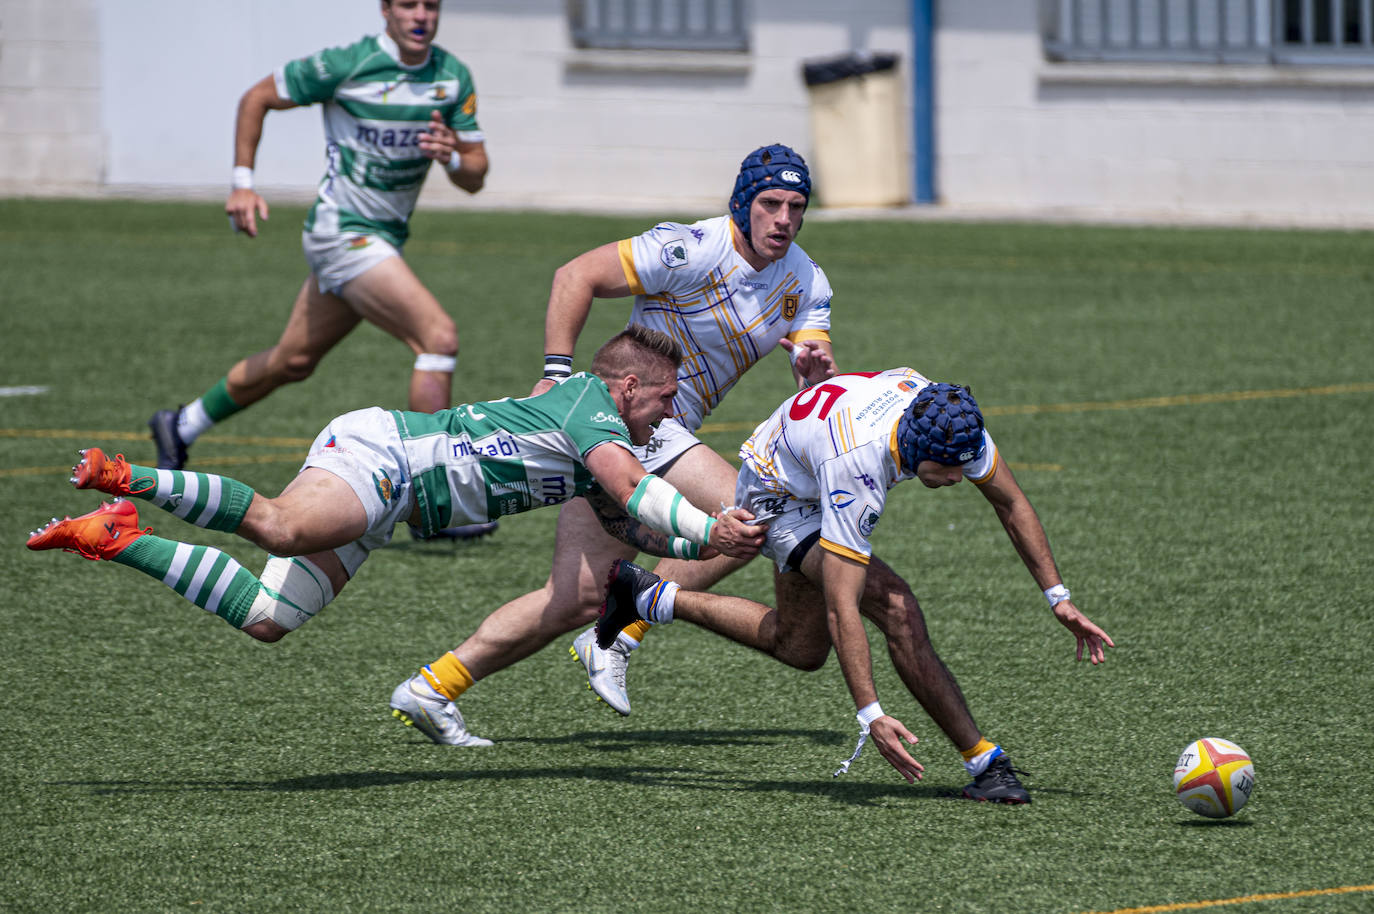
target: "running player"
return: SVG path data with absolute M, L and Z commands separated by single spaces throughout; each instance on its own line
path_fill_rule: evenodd
M 159 468 L 180 470 L 186 463 L 188 446 L 209 428 L 269 395 L 281 385 L 306 379 L 321 359 L 364 319 L 406 343 L 416 353 L 407 402 L 411 411 L 432 412 L 449 406 L 459 338 L 454 322 L 401 257 L 411 215 L 432 161 L 440 162 L 452 184 L 474 195 L 482 189 L 489 163 L 477 117 L 472 74 L 462 62 L 433 43 L 439 19 L 440 0 L 381 0 L 384 33 L 290 62 L 252 86 L 239 101 L 232 189 L 225 208 L 235 229 L 255 238 L 268 215 L 268 204 L 254 189 L 253 169 L 267 111 L 322 104 L 328 166 L 305 224 L 302 240 L 309 271 L 277 344 L 235 363 L 208 391 L 177 410 L 160 410 L 149 420 Z
M 966 387 L 931 382 L 908 367 L 869 374 L 844 374 L 790 397 L 743 444 L 735 501 L 769 524 L 764 553 L 775 561 L 776 609 L 737 597 L 697 592 L 622 560 L 613 565 L 597 634 L 600 644 L 611 644 L 623 626 L 644 618 L 660 624 L 681 617 L 806 671 L 820 669 L 833 646 L 858 711 L 861 747 L 870 733 L 880 752 L 909 782 L 924 770 L 900 743 L 917 739 L 899 719 L 885 714 L 878 702 L 863 615 L 870 617 L 886 637 L 891 661 L 910 692 L 960 752 L 973 781 L 963 792 L 970 799 L 1022 804 L 1030 800 L 1003 750 L 980 733 L 957 684 L 929 641 L 920 607 L 908 583 L 873 554 L 869 539 L 883 514 L 890 488 L 913 477 L 932 489 L 970 480 L 989 501 L 1056 618 L 1076 636 L 1078 660 L 1086 653 L 1096 666 L 1112 639 L 1077 609 L 1063 584 L 1042 525 L 988 432 L 976 402 Z

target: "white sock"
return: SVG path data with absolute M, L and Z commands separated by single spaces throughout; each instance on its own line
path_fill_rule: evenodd
M 662 581 L 637 595 L 636 600 L 638 613 L 642 618 L 655 624 L 666 624 L 672 622 L 676 594 L 680 588 L 677 583 L 670 581 Z
M 631 652 L 639 647 L 641 642 L 622 631 L 617 636 L 616 643 L 627 652 Z
M 188 445 L 193 442 L 202 434 L 214 425 L 213 421 L 208 415 L 203 405 L 201 397 L 180 409 L 177 421 L 177 432 L 182 441 Z
M 971 777 L 976 777 L 982 774 L 992 760 L 1003 754 L 1002 748 L 998 745 L 991 749 L 964 762 L 964 766 Z

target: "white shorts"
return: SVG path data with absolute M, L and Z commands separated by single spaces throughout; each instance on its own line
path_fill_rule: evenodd
M 408 465 L 393 415 L 387 410 L 374 407 L 347 413 L 334 419 L 315 439 L 302 467 L 320 467 L 346 481 L 359 499 L 367 514 L 368 526 L 364 535 L 354 542 L 334 550 L 351 578 L 370 552 L 387 544 L 396 524 L 407 519 L 414 508 L 413 485 L 405 469 Z
M 650 440 L 646 445 L 633 447 L 634 454 L 647 471 L 660 475 L 679 457 L 687 450 L 700 443 L 699 439 L 676 419 L 664 419 L 655 430 Z
M 768 521 L 768 531 L 766 540 L 761 552 L 773 560 L 780 572 L 799 571 L 801 562 L 808 550 L 819 541 L 822 523 L 822 509 L 817 501 L 806 499 L 797 499 L 786 493 L 782 494 L 768 491 L 753 470 L 746 464 L 741 467 L 738 475 L 734 503 L 752 512 L 758 522 Z
M 401 256 L 400 251 L 378 235 L 354 233 L 327 233 L 306 231 L 302 233 L 302 245 L 306 261 L 317 281 L 319 292 L 337 294 L 345 284 L 388 258 Z

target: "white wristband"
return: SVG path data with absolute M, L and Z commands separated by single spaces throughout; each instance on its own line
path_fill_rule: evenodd
M 450 174 L 457 172 L 461 167 L 461 155 L 457 150 L 453 150 L 449 159 L 444 166 L 445 170 Z
M 1058 603 L 1070 599 L 1071 593 L 1064 585 L 1060 584 L 1042 591 L 1051 608 L 1055 607 Z
M 874 721 L 885 715 L 878 702 L 876 700 L 858 711 L 856 716 L 863 728 L 868 729 Z
M 252 189 L 254 186 L 254 174 L 252 168 L 244 166 L 234 166 L 232 170 L 231 187 L 234 189 Z

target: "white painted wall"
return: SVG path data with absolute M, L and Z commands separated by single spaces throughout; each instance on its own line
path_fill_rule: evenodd
M 942 204 L 922 214 L 1374 225 L 1374 70 L 1072 65 L 1047 63 L 1041 54 L 1035 3 L 1030 0 L 944 0 L 938 4 L 936 54 L 936 189 Z M 802 60 L 856 50 L 897 51 L 902 59 L 900 107 L 909 125 L 909 0 L 754 0 L 751 52 L 745 55 L 590 52 L 571 48 L 563 0 L 455 0 L 446 2 L 438 40 L 472 66 L 493 165 L 486 191 L 470 199 L 436 175 L 425 188 L 424 205 L 555 208 L 634 208 L 686 214 L 719 211 L 743 153 L 763 142 L 790 142 L 818 166 L 807 91 L 799 75 Z M 0 193 L 139 193 L 220 196 L 226 188 L 235 104 L 245 88 L 285 60 L 380 29 L 376 0 L 205 0 L 168 7 L 150 0 L 0 0 Z M 309 195 L 323 165 L 318 111 L 270 113 L 259 161 L 259 184 L 277 198 Z
M 1374 226 L 1374 68 L 1355 69 L 1145 65 L 1057 64 L 1043 60 L 1034 4 L 1009 1 L 967 3 L 943 2 L 937 44 L 938 177 L 940 198 L 964 212 L 990 211 L 1115 218 Z

